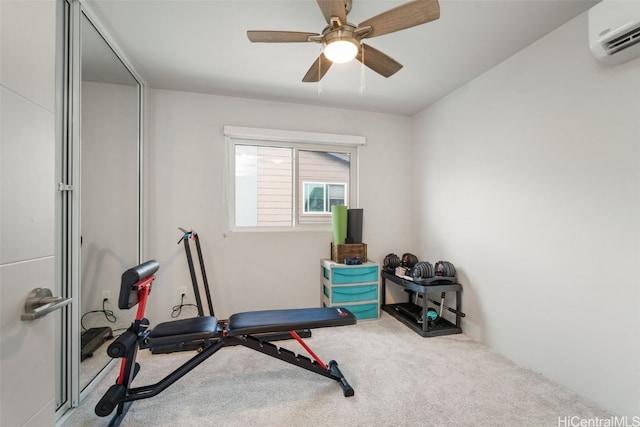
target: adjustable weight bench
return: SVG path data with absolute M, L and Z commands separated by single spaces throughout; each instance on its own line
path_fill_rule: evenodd
M 214 316 L 198 317 L 160 323 L 150 330 L 148 321 L 144 316 L 146 305 L 159 265 L 158 261 L 149 261 L 123 272 L 118 303 L 120 309 L 128 309 L 138 306 L 135 320 L 127 331 L 115 339 L 106 350 L 110 357 L 122 359 L 118 378 L 96 405 L 95 412 L 98 416 L 105 417 L 117 410 L 108 426 L 118 426 L 134 401 L 153 397 L 163 391 L 223 347 L 241 345 L 337 381 L 342 388 L 345 397 L 354 396 L 354 391 L 342 374 L 337 363 L 332 359 L 327 365 L 311 350 L 295 331 L 305 329 L 351 325 L 356 323 L 356 317 L 345 308 L 311 308 L 257 311 L 233 314 L 227 321 L 218 321 Z M 141 368 L 136 359 L 138 349 L 177 348 L 198 348 L 197 354 L 157 383 L 139 387 L 132 387 L 132 383 Z M 302 345 L 312 358 L 300 355 L 261 339 L 262 333 L 287 332 Z

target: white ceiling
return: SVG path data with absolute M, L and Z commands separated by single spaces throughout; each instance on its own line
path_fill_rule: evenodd
M 367 44 L 385 53 L 405 66 L 393 76 L 384 78 L 357 62 L 333 65 L 320 83 L 302 83 L 302 78 L 320 53 L 321 45 L 314 43 L 250 43 L 245 30 L 276 30 L 321 32 L 326 24 L 315 0 L 84 0 L 149 87 L 382 112 L 413 115 L 594 5 L 599 0 L 440 0 L 441 16 L 439 20 L 401 31 L 366 40 Z M 355 24 L 405 2 L 407 0 L 354 0 L 348 21 Z M 584 43 L 589 43 L 585 30 Z

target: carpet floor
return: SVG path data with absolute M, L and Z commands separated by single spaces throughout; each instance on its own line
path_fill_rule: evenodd
M 314 329 L 307 343 L 323 361 L 336 360 L 346 378 L 355 390 L 355 396 L 345 398 L 337 382 L 243 347 L 224 348 L 157 396 L 134 402 L 123 421 L 122 426 L 339 426 L 566 426 L 560 421 L 575 417 L 582 419 L 611 418 L 612 414 L 592 402 L 536 373 L 521 367 L 482 344 L 475 342 L 463 334 L 423 338 L 384 312 L 380 319 L 360 322 L 354 326 Z M 133 385 L 140 386 L 155 383 L 193 356 L 194 352 L 152 355 L 144 349 L 137 356 L 142 368 Z M 80 406 L 65 417 L 62 425 L 69 427 L 107 425 L 110 418 L 98 418 L 93 407 L 117 377 L 117 369 L 112 369 Z M 297 342 L 288 340 L 274 343 L 300 354 L 307 355 Z

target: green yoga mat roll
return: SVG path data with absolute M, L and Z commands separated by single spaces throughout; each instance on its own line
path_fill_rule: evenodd
M 347 223 L 348 213 L 347 206 L 332 206 L 331 213 L 332 211 L 333 244 L 345 244 L 347 233 Z

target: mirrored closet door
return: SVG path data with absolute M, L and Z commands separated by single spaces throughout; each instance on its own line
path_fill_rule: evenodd
M 66 0 L 69 10 L 66 28 L 67 42 L 67 86 L 65 90 L 65 134 L 63 138 L 62 173 L 72 189 L 62 203 L 62 217 L 60 266 L 62 286 L 73 298 L 74 306 L 68 323 L 61 323 L 60 337 L 68 337 L 61 346 L 69 349 L 69 357 L 61 363 L 57 374 L 59 403 L 71 396 L 71 406 L 79 406 L 81 397 L 91 389 L 92 382 L 103 374 L 112 361 L 105 352 L 109 343 L 129 326 L 135 313 L 119 310 L 117 304 L 121 274 L 141 261 L 141 161 L 142 83 L 105 33 L 84 1 Z
M 139 245 L 139 174 L 138 161 L 139 145 L 138 82 L 107 43 L 84 13 L 81 20 L 81 55 L 82 73 L 80 118 L 81 125 L 81 342 L 80 384 L 83 389 L 110 360 L 106 353 L 108 341 L 128 327 L 131 320 L 126 312 L 121 313 L 116 306 L 121 272 L 138 263 Z

